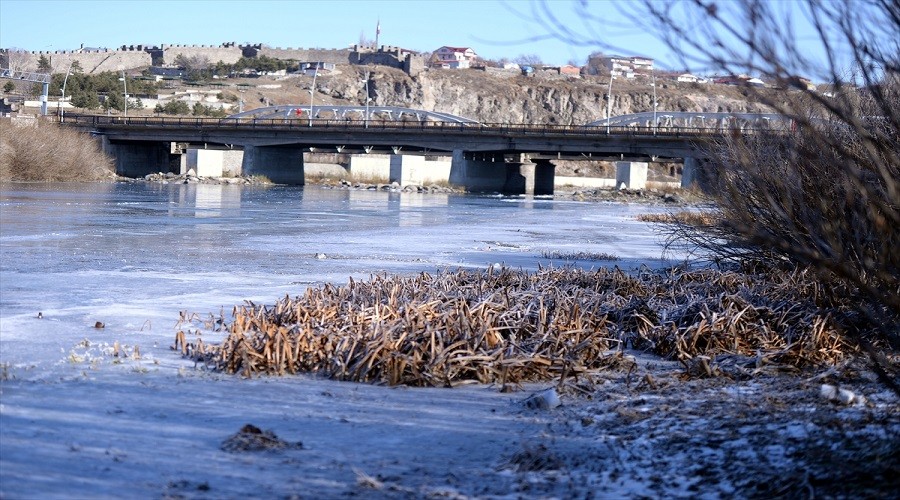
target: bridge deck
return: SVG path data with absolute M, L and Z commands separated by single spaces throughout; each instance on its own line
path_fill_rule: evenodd
M 68 114 L 65 125 L 83 127 L 114 142 L 181 142 L 245 147 L 296 146 L 307 148 L 334 148 L 338 151 L 360 149 L 366 152 L 376 151 L 413 153 L 446 152 L 460 151 L 485 154 L 530 154 L 561 158 L 614 158 L 618 157 L 665 158 L 705 157 L 705 147 L 731 133 L 748 134 L 748 130 L 734 131 L 717 128 L 664 128 L 631 126 L 603 127 L 545 124 L 512 124 L 460 123 L 425 121 L 286 119 L 155 117 L 119 117 Z M 778 130 L 755 130 L 759 132 L 783 133 Z
M 499 123 L 461 123 L 430 121 L 350 120 L 291 118 L 274 119 L 242 118 L 152 117 L 123 117 L 99 115 L 82 115 L 70 113 L 65 116 L 65 124 L 80 126 L 100 126 L 106 128 L 199 128 L 233 130 L 290 130 L 300 132 L 309 128 L 359 131 L 359 129 L 417 131 L 441 133 L 460 131 L 468 134 L 480 132 L 503 133 L 520 133 L 554 135 L 599 136 L 603 135 L 632 136 L 661 136 L 676 137 L 721 136 L 725 133 L 721 127 L 656 127 L 625 125 L 607 127 L 603 125 L 517 124 Z M 766 129 L 742 130 L 743 133 L 756 132 L 783 133 L 781 129 Z

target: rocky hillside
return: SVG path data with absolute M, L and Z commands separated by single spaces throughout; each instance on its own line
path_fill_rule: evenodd
M 430 70 L 413 79 L 399 70 L 382 67 L 343 66 L 334 74 L 317 76 L 315 104 L 361 104 L 365 102 L 365 72 L 370 70 L 369 91 L 375 105 L 400 106 L 445 112 L 489 123 L 516 123 L 583 124 L 606 117 L 608 85 L 607 77 L 570 78 L 555 76 L 539 76 L 527 77 L 514 73 L 497 74 L 476 70 Z M 735 112 L 765 112 L 764 106 L 748 100 L 745 89 L 723 85 L 678 83 L 672 80 L 658 79 L 657 84 L 658 111 Z M 301 76 L 282 81 L 280 89 L 257 89 L 246 94 L 247 109 L 272 104 L 308 104 L 312 77 Z M 626 81 L 617 78 L 613 83 L 612 116 L 652 110 L 653 90 L 648 79 Z M 254 92 L 259 99 L 251 99 Z

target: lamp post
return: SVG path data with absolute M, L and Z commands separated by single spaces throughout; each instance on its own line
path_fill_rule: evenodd
M 65 93 L 67 81 L 69 75 L 71 71 L 72 65 L 74 62 L 74 58 L 70 63 L 69 67 L 67 71 L 61 91 L 61 101 L 65 101 Z M 58 100 L 58 110 L 59 120 L 62 124 L 64 117 L 64 111 L 62 107 L 60 102 Z
M 657 118 L 657 109 L 658 105 L 656 89 L 655 72 L 651 69 L 652 80 L 653 94 L 653 134 L 656 135 L 658 127 Z
M 612 95 L 611 91 L 612 87 L 612 82 L 614 78 L 611 71 L 610 77 L 608 95 L 607 117 L 607 121 L 606 132 L 608 136 L 610 133 L 610 124 L 612 99 Z
M 368 71 L 366 72 L 365 87 L 366 100 L 365 103 L 365 128 L 368 128 L 369 116 L 369 104 L 370 100 L 369 93 L 369 86 L 370 72 Z
M 127 107 L 128 103 L 127 101 L 128 97 L 127 90 L 127 83 L 124 71 L 123 69 L 122 74 L 122 78 L 119 79 L 123 82 L 124 96 L 124 117 L 127 118 Z
M 315 65 L 313 81 L 312 86 L 310 90 L 310 99 L 309 122 L 309 127 L 312 127 L 313 111 L 313 105 L 314 95 L 316 87 L 316 81 L 318 66 L 318 62 L 316 62 Z

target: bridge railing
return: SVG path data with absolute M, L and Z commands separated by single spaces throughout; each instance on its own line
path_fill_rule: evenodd
M 474 132 L 498 134 L 538 135 L 547 136 L 559 135 L 570 136 L 656 136 L 676 138 L 694 136 L 720 136 L 730 132 L 717 127 L 660 127 L 622 126 L 602 127 L 550 124 L 529 124 L 483 123 L 473 124 L 427 121 L 362 120 L 281 118 L 274 119 L 238 118 L 164 117 L 157 116 L 133 117 L 76 114 L 70 113 L 65 116 L 65 124 L 79 126 L 123 128 L 145 127 L 150 128 L 178 128 L 244 130 L 287 130 L 301 133 L 314 130 L 379 131 L 412 131 L 441 134 L 452 133 L 470 134 Z M 740 133 L 782 133 L 780 129 L 741 129 Z

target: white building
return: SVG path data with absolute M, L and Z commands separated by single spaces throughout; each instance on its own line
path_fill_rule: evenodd
M 637 75 L 649 75 L 653 72 L 654 59 L 638 56 L 604 56 L 600 58 L 601 64 L 609 71 L 612 76 L 623 76 L 626 78 L 633 78 Z
M 474 50 L 468 47 L 459 47 L 443 46 L 433 53 L 431 67 L 454 68 L 469 68 L 477 59 L 477 55 Z

